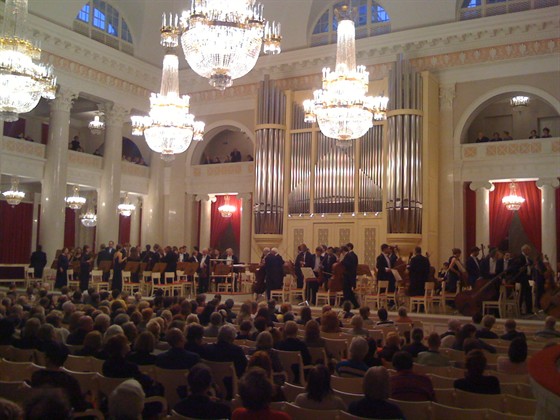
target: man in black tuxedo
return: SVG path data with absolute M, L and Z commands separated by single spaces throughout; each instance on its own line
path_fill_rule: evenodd
M 319 287 L 319 281 L 318 279 L 323 269 L 323 263 L 325 258 L 322 256 L 323 252 L 323 248 L 320 246 L 316 247 L 315 254 L 312 255 L 312 268 L 314 273 L 317 280 L 313 281 L 308 281 L 308 287 L 310 292 L 311 302 L 315 303 L 316 299 L 316 295 Z
M 234 253 L 232 248 L 227 248 L 225 254 L 223 254 L 220 258 L 226 260 L 226 264 L 229 265 L 234 265 L 239 263 L 239 259 L 238 258 Z
M 392 265 L 390 259 L 390 254 L 391 250 L 389 245 L 385 244 L 382 244 L 381 249 L 381 254 L 376 258 L 377 280 L 380 281 L 389 281 L 389 287 L 388 291 L 391 292 L 395 291 L 395 279 L 393 274 L 391 271 Z
M 297 279 L 297 287 L 302 289 L 304 281 L 303 274 L 301 270 L 302 267 L 306 267 L 313 268 L 313 264 L 312 255 L 309 250 L 305 244 L 301 244 L 298 248 L 298 254 L 294 263 L 295 267 L 295 271 Z
M 415 247 L 415 255 L 410 259 L 408 267 L 410 280 L 408 292 L 409 296 L 422 296 L 425 292 L 425 283 L 429 280 L 430 266 L 430 262 L 428 258 L 422 255 L 422 251 L 420 247 Z
M 272 248 L 264 260 L 264 264 L 266 289 L 267 299 L 271 300 L 270 299 L 270 295 L 272 290 L 282 289 L 283 284 L 283 279 L 284 275 L 283 270 L 284 262 L 283 258 L 279 254 L 277 248 Z
M 323 276 L 325 284 L 325 287 L 328 287 L 328 281 L 332 275 L 332 268 L 333 264 L 337 261 L 337 257 L 334 253 L 334 251 L 333 247 L 328 247 L 324 256 L 323 261 Z
M 47 258 L 46 253 L 42 251 L 42 245 L 37 245 L 36 251 L 31 254 L 30 259 L 30 267 L 34 269 L 34 278 L 43 278 L 43 270 L 47 263 Z
M 107 249 L 109 249 L 108 250 L 112 257 L 113 255 L 116 251 L 114 243 L 114 241 L 109 241 Z
M 210 257 L 208 253 L 208 249 L 204 248 L 199 256 L 199 267 L 198 271 L 199 277 L 199 289 L 198 293 L 206 293 L 208 290 L 209 281 L 210 273 Z
M 187 247 L 185 246 L 183 246 L 179 248 L 178 258 L 178 262 L 187 262 L 189 259 L 189 255 L 187 251 Z
M 141 262 L 146 263 L 149 267 L 150 265 L 153 254 L 151 250 L 151 245 L 147 244 L 145 247 L 145 250 L 141 252 L 140 256 Z
M 101 262 L 107 261 L 112 263 L 113 259 L 113 257 L 111 253 L 110 252 L 109 247 L 107 247 L 103 244 L 102 243 L 101 248 L 102 248 L 98 254 L 97 259 L 97 266 L 99 267 Z M 108 270 L 103 272 L 103 281 L 107 282 L 110 276 L 110 270 Z
M 347 245 L 342 247 L 342 249 L 344 256 L 342 260 L 342 264 L 344 267 L 343 290 L 344 300 L 347 300 L 351 302 L 355 309 L 360 306 L 357 301 L 353 291 L 353 289 L 356 285 L 357 267 L 359 262 L 357 255 L 353 251 L 353 243 L 348 243 Z
M 490 279 L 494 278 L 499 275 L 504 271 L 504 260 L 500 252 L 496 249 L 491 249 L 487 257 L 483 259 L 480 263 L 481 276 L 485 279 Z
M 521 253 L 513 262 L 513 272 L 516 277 L 516 282 L 521 284 L 520 312 L 522 311 L 523 303 L 525 303 L 526 314 L 532 314 L 533 310 L 532 301 L 532 290 L 529 282 L 532 278 L 533 261 L 529 255 L 531 247 L 526 244 L 521 247 Z
M 466 262 L 466 268 L 468 275 L 468 282 L 473 288 L 476 282 L 476 281 L 481 275 L 480 263 L 478 257 L 481 249 L 476 246 L 471 248 L 471 252 Z

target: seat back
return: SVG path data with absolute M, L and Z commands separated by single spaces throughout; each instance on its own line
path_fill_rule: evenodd
M 152 283 L 154 287 L 159 286 L 161 286 L 162 282 L 161 277 L 161 273 L 159 272 L 152 272 L 151 275 Z
M 433 387 L 436 388 L 453 388 L 454 386 L 455 378 L 451 378 L 437 375 L 433 374 L 428 374 L 427 376 L 431 379 Z
M 448 406 L 456 406 L 456 394 L 454 388 L 438 388 L 434 386 L 434 389 L 436 397 L 436 401 L 441 404 Z
M 339 414 L 339 420 L 366 420 L 369 418 L 356 416 L 344 411 L 341 411 Z
M 187 377 L 190 370 L 184 369 L 185 370 L 164 369 L 156 366 L 154 370 L 155 374 L 155 380 L 163 385 L 165 398 L 170 406 L 173 407 L 180 399 L 177 389 L 182 386 L 187 386 Z
M 213 274 L 215 276 L 227 276 L 231 274 L 232 272 L 232 266 L 225 264 L 221 263 L 217 263 L 214 267 Z
M 363 394 L 363 378 L 345 378 L 337 376 L 331 376 L 331 386 L 333 390 L 334 390 L 351 394 Z
M 203 360 L 204 363 L 211 369 L 214 381 L 218 389 L 225 399 L 232 400 L 238 392 L 238 383 L 235 368 L 233 362 L 218 362 Z M 231 388 L 228 392 L 228 384 L 231 384 Z
M 306 391 L 304 387 L 295 385 L 291 383 L 287 382 L 286 381 L 282 387 L 283 392 L 287 402 L 294 402 L 297 396 L 302 393 L 305 393 Z
M 324 338 L 325 342 L 325 349 L 327 353 L 328 357 L 330 357 L 340 361 L 347 358 L 348 354 L 348 342 L 346 339 L 342 340 Z
M 10 361 L 17 362 L 33 362 L 35 359 L 35 350 L 33 349 L 22 349 L 14 347 L 10 350 L 9 359 Z
M 507 395 L 505 403 L 507 410 L 503 410 L 516 415 L 529 416 L 534 416 L 536 411 L 536 400 L 534 399 L 523 398 L 515 396 Z
M 290 403 L 284 403 L 284 411 L 288 414 L 294 419 L 319 420 L 337 420 L 340 412 L 339 410 L 314 410 L 306 409 L 302 408 Z
M 480 394 L 467 392 L 457 389 L 456 390 L 456 406 L 461 408 L 476 409 L 491 409 L 504 412 L 506 407 L 504 395 L 500 394 Z
M 377 294 L 386 294 L 388 290 L 389 286 L 389 281 L 382 280 L 377 282 Z
M 98 374 L 95 372 L 80 372 L 69 370 L 63 367 L 62 370 L 69 375 L 76 379 L 79 384 L 81 393 L 83 395 L 89 400 L 92 399 L 97 402 L 98 396 L 98 383 L 97 378 Z
M 165 283 L 173 283 L 175 279 L 175 273 L 173 272 L 165 272 L 164 275 Z
M 487 412 L 486 420 L 534 420 L 535 417 L 531 415 L 532 416 L 523 416 L 515 414 L 508 413 L 504 413 L 489 409 L 485 411 Z
M 130 283 L 131 281 L 131 271 L 122 271 L 122 279 L 123 283 Z
M 103 270 L 99 269 L 100 270 L 92 270 L 91 273 L 91 281 L 94 282 L 102 282 Z
M 185 264 L 184 269 L 184 274 L 188 275 L 186 276 L 191 276 L 195 275 L 199 267 L 199 263 L 197 262 L 189 262 Z
M 306 385 L 305 384 L 303 368 L 303 363 L 300 351 L 283 351 L 274 349 L 274 351 L 278 356 L 281 364 L 286 374 L 287 382 L 294 384 Z
M 108 398 L 117 386 L 118 387 L 122 382 L 132 378 L 109 378 L 97 373 L 96 380 L 98 384 L 99 395 L 103 395 Z
M 30 280 L 34 279 L 35 275 L 35 271 L 33 267 L 27 267 L 25 270 L 25 278 L 26 280 Z
M 389 401 L 398 406 L 406 418 L 418 420 L 431 420 L 431 402 L 427 401 L 415 402 L 389 399 Z M 447 419 L 447 417 L 433 417 L 439 419 Z
M 45 369 L 31 362 L 18 362 L 8 361 L 3 358 L 0 362 L 0 380 L 9 382 L 18 381 L 30 380 L 32 375 L 35 371 Z
M 77 372 L 96 372 L 92 370 L 90 360 L 92 358 L 85 356 L 77 356 L 69 355 L 65 363 L 64 362 L 64 367 L 70 371 Z
M 22 381 L 0 381 L 0 397 L 17 403 L 22 403 L 28 396 L 31 388 L 26 382 Z
M 357 401 L 365 397 L 363 393 L 349 393 L 336 390 L 333 390 L 334 394 L 342 399 L 346 406 L 348 407 L 352 402 Z
M 326 352 L 324 348 L 322 347 L 308 347 L 309 352 L 311 356 L 312 362 L 314 364 L 326 364 L 327 360 Z
M 436 403 L 432 403 L 431 407 L 434 418 L 439 419 L 467 420 L 480 419 L 486 418 L 485 417 L 487 410 L 483 409 L 469 409 L 454 407 L 449 406 Z

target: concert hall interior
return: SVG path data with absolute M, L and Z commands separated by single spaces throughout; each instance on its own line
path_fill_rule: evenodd
M 12 396 L 5 383 L 32 376 L 6 374 L 9 363 L 34 361 L 28 375 L 44 361 L 44 349 L 23 360 L 11 340 L 22 340 L 27 321 L 43 303 L 41 325 L 51 309 L 64 314 L 64 302 L 74 302 L 74 310 L 94 322 L 91 298 L 136 307 L 142 301 L 161 322 L 161 351 L 172 347 L 174 326 L 187 334 L 188 315 L 181 304 L 217 294 L 234 304 L 226 309 L 242 315 L 246 302 L 264 306 L 273 299 L 278 313 L 273 324 L 286 338 L 291 328 L 283 318 L 287 311 L 299 322 L 307 306 L 320 322 L 327 305 L 340 318 L 346 344 L 338 360 L 327 347 L 325 356 L 354 370 L 352 354 L 361 343 L 351 340 L 360 327 L 382 352 L 391 331 L 405 343 L 419 326 L 426 346 L 434 333 L 445 335 L 455 323 L 466 325 L 482 316 L 500 337 L 513 319 L 528 338 L 528 367 L 518 381 L 502 376 L 502 400 L 471 403 L 465 392 L 443 379 L 469 364 L 462 346 L 445 348 L 454 365 L 439 371 L 423 369 L 414 354 L 414 371 L 432 377 L 436 397 L 427 405 L 396 404 L 407 418 L 464 418 L 468 415 L 483 418 L 560 418 L 560 389 L 546 374 L 560 357 L 560 342 L 552 320 L 560 318 L 560 4 L 553 0 L 2 0 L 0 47 L 0 323 L 20 317 L 8 339 L 0 334 L 0 399 Z M 286 372 L 288 387 L 268 418 L 332 418 L 306 412 L 294 402 L 311 374 L 304 359 L 300 372 Z M 241 390 L 262 379 L 238 371 L 240 396 L 223 395 L 229 409 L 245 406 L 237 419 L 254 418 Z M 489 338 L 495 353 L 484 352 L 488 372 L 494 372 L 510 347 L 506 338 Z M 168 415 L 183 418 L 171 406 L 181 398 L 142 383 L 146 397 L 163 395 Z M 412 320 L 377 331 L 386 308 L 390 322 L 400 319 L 402 307 Z M 332 419 L 359 419 L 359 411 L 336 409 Z M 136 310 L 138 335 L 147 322 L 144 311 Z M 367 372 L 365 381 L 384 381 L 384 372 Z M 162 387 L 164 374 L 140 369 Z M 356 325 L 368 316 L 357 308 L 369 307 L 374 324 Z M 392 381 L 400 369 L 383 359 Z M 27 383 L 13 394 L 19 404 Z M 111 324 L 120 315 L 111 305 Z M 95 400 L 89 409 L 108 409 Z M 534 361 L 542 350 L 542 365 Z

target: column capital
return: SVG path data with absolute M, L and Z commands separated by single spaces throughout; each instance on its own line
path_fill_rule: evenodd
M 542 189 L 547 186 L 554 188 L 554 189 L 559 187 L 560 186 L 560 182 L 558 178 L 541 178 L 536 181 L 536 184 L 539 189 Z
M 489 191 L 493 191 L 495 188 L 494 184 L 488 181 L 478 181 L 476 182 L 471 182 L 470 187 L 469 187 L 472 191 L 476 191 L 480 189 L 485 189 Z
M 439 90 L 440 104 L 441 108 L 448 109 L 452 109 L 453 103 L 455 96 L 455 84 L 449 84 L 447 85 L 441 85 Z
M 130 114 L 130 110 L 120 105 L 108 102 L 103 104 L 99 105 L 99 110 L 105 114 L 105 123 L 109 126 L 122 126 L 126 117 Z
M 213 194 L 200 194 L 195 196 L 195 200 L 200 202 L 204 201 L 205 202 L 216 202 L 217 199 L 215 195 Z
M 239 193 L 237 196 L 238 199 L 245 200 L 251 200 L 252 196 L 252 194 L 248 192 L 246 193 Z
M 50 103 L 50 111 L 61 111 L 70 112 L 74 100 L 78 97 L 78 93 L 75 91 L 65 87 L 59 86 L 57 90 L 56 97 Z

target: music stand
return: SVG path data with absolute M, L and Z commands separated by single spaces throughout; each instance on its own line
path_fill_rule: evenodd
M 303 276 L 305 282 L 317 282 L 318 280 L 316 276 L 315 277 L 315 272 L 309 267 L 302 267 L 301 269 Z M 312 301 L 311 297 L 311 289 L 308 287 L 306 287 L 306 301 L 310 302 Z

